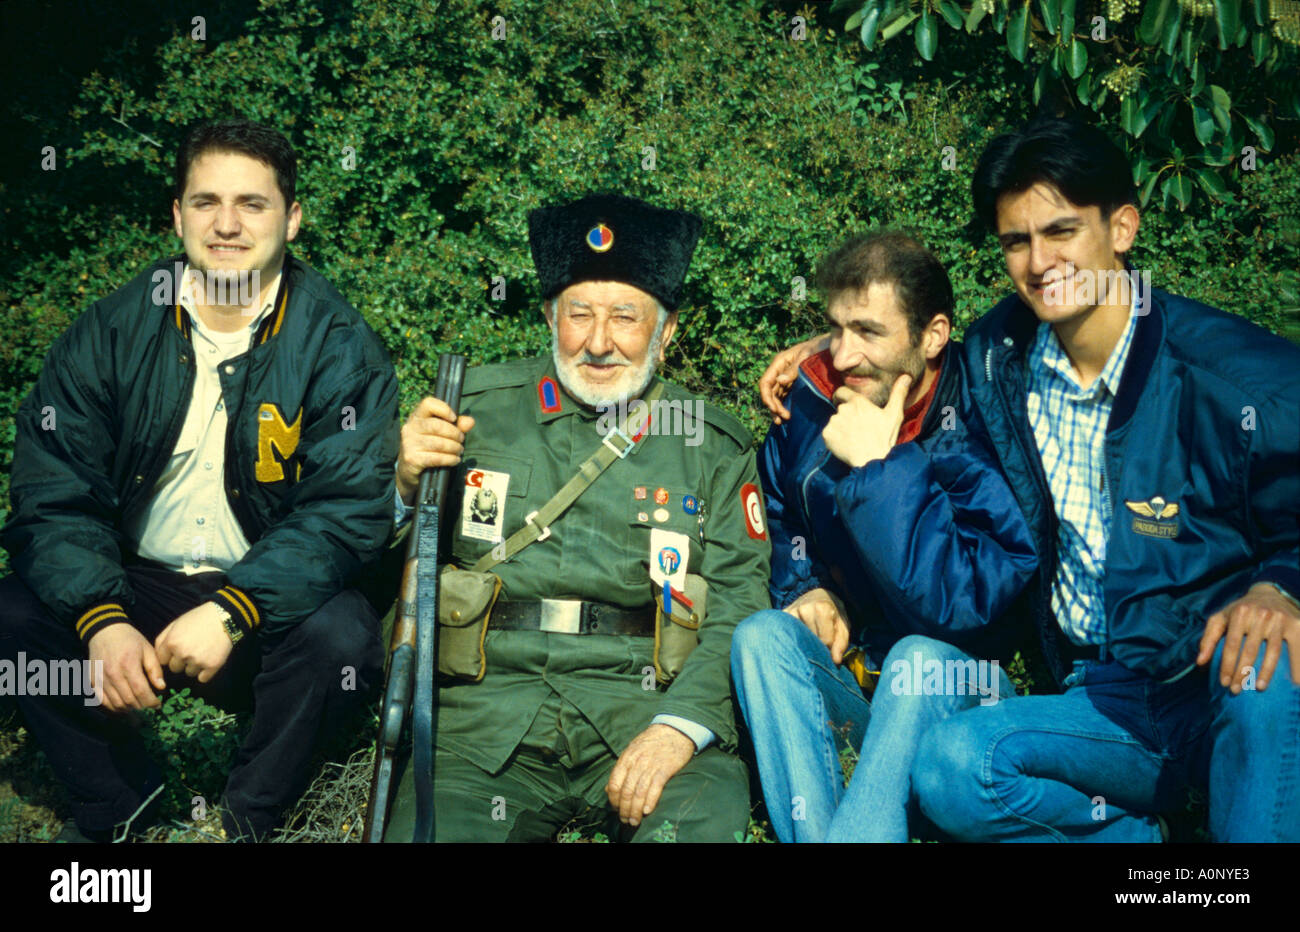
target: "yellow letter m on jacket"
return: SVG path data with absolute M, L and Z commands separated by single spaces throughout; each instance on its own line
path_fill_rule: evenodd
M 298 447 L 302 418 L 302 408 L 300 407 L 292 424 L 288 424 L 275 403 L 264 403 L 259 406 L 258 454 L 255 466 L 255 478 L 262 483 L 278 482 L 286 478 L 282 462 L 288 462 Z

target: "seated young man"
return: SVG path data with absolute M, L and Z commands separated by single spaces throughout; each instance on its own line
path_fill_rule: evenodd
M 981 158 L 972 184 L 976 213 L 998 238 L 1015 291 L 968 330 L 965 348 L 977 410 L 1042 555 L 1032 611 L 1046 655 L 1064 694 L 1016 697 L 956 714 L 927 732 L 913 767 L 913 787 L 922 810 L 950 836 L 967 840 L 1160 841 L 1157 813 L 1180 803 L 1190 783 L 1209 786 L 1211 836 L 1218 841 L 1300 841 L 1300 453 L 1300 349 L 1235 315 L 1135 283 L 1138 277 L 1125 260 L 1140 228 L 1134 188 L 1124 154 L 1096 128 L 1051 118 L 994 139 Z
M 22 658 L 27 669 L 101 669 L 100 696 L 20 694 L 18 704 L 29 730 L 72 797 L 74 824 L 66 824 L 63 839 L 108 841 L 120 823 L 147 828 L 161 776 L 129 719 L 129 711 L 157 707 L 164 688 L 185 686 L 224 705 L 254 699 L 253 723 L 228 778 L 221 814 L 230 839 L 267 837 L 309 782 L 314 750 L 379 679 L 383 664 L 378 617 L 351 582 L 381 553 L 393 527 L 388 495 L 396 446 L 397 384 L 386 349 L 355 309 L 317 272 L 286 251 L 300 226 L 295 153 L 282 134 L 261 124 L 237 120 L 197 126 L 177 150 L 173 218 L 185 254 L 154 263 L 82 314 L 51 348 L 35 385 L 18 410 L 11 487 L 13 511 L 2 533 L 14 573 L 0 581 L 0 661 Z
M 816 276 L 832 329 L 829 348 L 804 361 L 789 397 L 790 419 L 770 430 L 759 460 L 773 543 L 771 597 L 776 608 L 757 613 L 739 624 L 732 643 L 732 678 L 754 745 L 769 817 L 781 841 L 908 840 L 909 770 L 919 737 L 932 722 L 1012 688 L 996 662 L 947 664 L 959 651 L 946 641 L 985 651 L 1005 642 L 1006 631 L 994 624 L 1024 587 L 1037 565 L 1027 526 L 990 453 L 973 442 L 966 427 L 969 405 L 962 356 L 948 339 L 953 309 L 952 285 L 938 260 L 921 244 L 897 231 L 850 237 L 823 260 Z M 837 751 L 838 731 L 861 754 L 846 796 Z M 881 671 L 878 687 L 866 671 Z M 861 687 L 875 686 L 870 702 Z

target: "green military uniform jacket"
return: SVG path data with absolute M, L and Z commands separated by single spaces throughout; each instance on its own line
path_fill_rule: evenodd
M 654 685 L 653 638 L 488 630 L 485 641 L 486 675 L 481 681 L 444 685 L 439 694 L 437 744 L 492 773 L 502 767 L 525 735 L 552 689 L 577 708 L 616 755 L 660 713 L 677 715 L 711 729 L 723 750 L 735 749 L 736 733 L 729 678 L 730 637 L 738 621 L 768 606 L 769 550 L 750 435 L 734 418 L 666 381 L 662 400 L 673 404 L 625 459 L 615 461 L 550 528 L 550 535 L 493 568 L 503 581 L 501 600 L 528 601 L 548 598 L 598 601 L 628 609 L 650 606 L 662 589 L 651 584 L 652 529 L 660 528 L 686 544 L 686 571 L 704 576 L 709 586 L 707 616 L 699 630 L 699 643 L 669 687 Z M 469 369 L 459 413 L 474 416 L 463 460 L 452 481 L 444 527 L 455 564 L 465 568 L 524 525 L 526 517 L 546 503 L 596 449 L 613 415 L 583 408 L 559 387 L 550 357 Z

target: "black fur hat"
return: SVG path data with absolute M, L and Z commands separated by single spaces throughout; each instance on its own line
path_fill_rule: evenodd
M 683 281 L 702 228 L 702 220 L 693 213 L 655 207 L 637 199 L 619 195 L 592 195 L 567 205 L 537 208 L 528 214 L 530 247 L 545 301 L 549 300 L 574 283 L 595 280 L 616 281 L 631 285 L 653 295 L 670 311 L 676 310 L 681 302 Z

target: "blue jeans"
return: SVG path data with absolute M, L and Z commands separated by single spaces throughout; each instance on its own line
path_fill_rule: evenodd
M 848 790 L 836 811 L 826 838 L 827 842 L 908 842 L 915 829 L 909 831 L 909 815 L 914 822 L 915 810 L 909 810 L 912 765 L 923 735 L 934 725 L 962 711 L 983 704 L 990 705 L 1014 693 L 1014 687 L 996 661 L 977 660 L 946 642 L 911 634 L 894 644 L 881 666 L 881 677 L 872 698 L 872 714 Z
M 799 620 L 784 612 L 769 609 L 749 617 L 738 626 L 733 636 L 731 662 L 740 708 L 753 738 L 762 788 L 772 824 L 781 841 L 907 841 L 911 762 L 923 731 L 935 722 L 981 701 L 966 678 L 967 667 L 958 665 L 939 692 L 911 671 L 925 672 L 934 661 L 944 670 L 949 660 L 970 660 L 953 646 L 919 636 L 905 637 L 895 645 L 881 667 L 884 672 L 870 704 L 850 672 L 833 664 L 828 649 Z M 849 788 L 844 790 L 837 743 L 861 749 Z M 1004 673 L 984 667 L 985 685 L 995 696 L 1008 694 L 1012 688 Z
M 1300 841 L 1300 688 L 1290 681 L 1286 649 L 1267 691 L 1245 691 L 1235 697 L 1199 669 L 1172 683 L 1161 684 L 1112 662 L 1079 661 L 1066 681 L 1064 695 L 1018 697 L 952 717 L 927 732 L 912 770 L 913 791 L 922 811 L 944 832 L 960 840 L 1152 842 L 1161 838 L 1154 814 L 1180 804 L 1189 784 L 1210 782 L 1211 834 L 1216 841 Z M 1217 672 L 1221 644 L 1209 669 Z
M 836 738 L 837 731 L 851 747 L 859 747 L 871 713 L 870 706 L 851 672 L 833 663 L 828 648 L 796 617 L 778 610 L 764 610 L 751 615 L 738 625 L 732 638 L 731 669 L 740 708 L 753 739 L 763 793 L 771 822 L 781 842 L 823 841 L 844 790 Z

